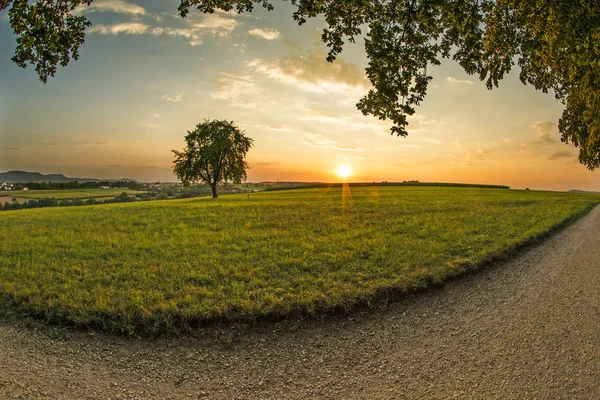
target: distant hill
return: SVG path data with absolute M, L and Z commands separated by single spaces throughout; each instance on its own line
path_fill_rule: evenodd
M 30 182 L 68 182 L 77 181 L 81 182 L 86 181 L 100 181 L 99 179 L 91 178 L 70 178 L 65 176 L 61 174 L 49 174 L 45 175 L 38 172 L 14 171 L 9 171 L 7 172 L 0 173 L 0 181 L 25 183 Z

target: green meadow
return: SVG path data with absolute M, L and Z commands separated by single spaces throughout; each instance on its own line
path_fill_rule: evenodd
M 131 190 L 127 188 L 120 188 L 98 189 L 73 189 L 51 190 L 41 190 L 15 191 L 5 192 L 5 196 L 11 196 L 19 198 L 30 199 L 55 198 L 59 200 L 74 199 L 105 198 L 112 198 L 124 192 L 128 193 L 130 195 L 145 193 L 144 191 Z
M 89 206 L 6 211 L 0 217 L 0 306 L 49 321 L 122 333 L 157 334 L 179 332 L 211 321 L 246 320 L 349 309 L 359 303 L 367 303 L 389 294 L 423 288 L 508 255 L 584 213 L 600 202 L 599 195 L 470 188 L 426 187 L 344 186 L 222 196 L 217 200 L 206 198 Z

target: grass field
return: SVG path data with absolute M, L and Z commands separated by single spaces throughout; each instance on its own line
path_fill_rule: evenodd
M 409 187 L 368 187 L 323 188 L 224 196 L 215 201 L 207 198 L 80 207 L 5 211 L 0 216 L 0 300 L 6 308 L 34 315 L 47 320 L 126 333 L 158 334 L 183 330 L 204 322 L 225 319 L 248 319 L 349 308 L 391 292 L 396 293 L 437 283 L 459 273 L 476 268 L 544 235 L 565 221 L 585 213 L 600 201 L 600 196 L 585 194 L 462 188 Z
M 123 192 L 126 192 L 131 195 L 145 193 L 144 191 L 131 190 L 127 188 L 111 188 L 109 189 L 75 189 L 53 190 L 39 190 L 15 191 L 5 192 L 10 194 L 10 196 L 21 198 L 32 199 L 51 198 L 53 197 L 59 200 L 73 199 L 106 198 L 113 198 Z

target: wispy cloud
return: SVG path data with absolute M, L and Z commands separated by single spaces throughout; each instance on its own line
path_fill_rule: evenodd
M 130 34 L 135 35 L 144 35 L 180 37 L 188 39 L 190 46 L 197 46 L 203 44 L 202 36 L 206 35 L 210 35 L 222 37 L 229 37 L 233 31 L 240 23 L 236 19 L 225 13 L 219 14 L 211 14 L 205 15 L 195 22 L 186 19 L 184 27 L 154 26 L 139 21 L 137 16 L 131 21 L 112 24 L 104 24 L 92 25 L 86 32 L 108 35 Z M 102 6 L 108 10 L 110 5 L 112 11 L 117 9 L 124 10 L 130 9 L 120 3 L 129 4 L 122 2 L 109 2 Z M 148 16 L 140 6 L 141 10 L 137 14 Z M 158 21 L 162 19 L 156 16 L 150 16 Z M 121 4 L 120 8 L 112 3 L 117 3 Z M 133 8 L 129 14 L 135 14 Z
M 182 99 L 183 93 L 181 92 L 176 92 L 175 96 L 171 96 L 166 94 L 161 96 L 162 99 L 167 101 L 170 102 L 174 102 L 176 103 L 181 101 Z
M 75 8 L 73 12 L 75 14 L 79 14 L 91 12 L 110 12 L 134 15 L 145 15 L 146 13 L 145 9 L 139 5 L 130 3 L 120 0 L 96 0 L 88 6 L 86 5 L 81 5 Z
M 11 151 L 20 151 L 25 149 L 22 147 L 17 147 L 2 145 L 0 145 L 0 150 Z
M 213 83 L 215 89 L 210 96 L 216 99 L 229 101 L 231 106 L 237 106 L 245 108 L 256 108 L 256 104 L 255 102 L 259 89 L 250 76 L 240 75 L 222 72 L 219 76 Z
M 268 61 L 256 58 L 246 62 L 246 66 L 252 70 L 266 75 L 283 83 L 290 84 L 307 91 L 324 93 L 335 92 L 358 92 L 363 93 L 369 86 L 363 70 L 354 64 L 346 62 L 342 59 L 338 58 L 335 63 L 327 63 L 325 54 L 319 53 L 314 53 L 307 56 L 296 56 Z
M 76 147 L 99 146 L 111 146 L 117 143 L 109 141 L 99 142 L 44 142 L 42 141 L 37 143 L 47 146 L 60 147 Z
M 554 160 L 570 158 L 575 158 L 574 154 L 573 154 L 569 151 L 568 151 L 564 150 L 566 151 L 558 151 L 550 155 L 547 159 L 550 160 Z
M 272 40 L 276 39 L 280 37 L 280 33 L 279 31 L 275 29 L 265 28 L 255 28 L 248 31 L 249 34 L 262 38 L 266 40 Z
M 235 19 L 234 14 L 224 13 L 204 14 L 200 19 L 195 21 L 186 19 L 187 26 L 178 28 L 170 27 L 155 27 L 151 29 L 150 33 L 156 36 L 165 35 L 175 37 L 182 37 L 188 39 L 191 46 L 198 46 L 203 44 L 202 36 L 209 35 L 224 37 L 230 37 L 235 28 L 241 23 Z
M 88 29 L 87 33 L 97 33 L 106 35 L 111 34 L 113 35 L 124 34 L 141 35 L 147 33 L 149 29 L 149 25 L 144 24 L 140 22 L 125 22 L 111 25 L 93 25 Z
M 203 42 L 200 36 L 200 32 L 198 29 L 188 28 L 180 28 L 160 27 L 156 27 L 151 30 L 151 34 L 156 36 L 165 35 L 175 37 L 183 37 L 189 40 L 189 44 L 194 47 L 203 44 Z
M 448 76 L 445 81 L 451 84 L 468 85 L 472 85 L 474 82 L 470 80 L 462 80 L 452 77 Z
M 309 145 L 313 147 L 328 148 L 346 151 L 360 151 L 363 150 L 356 146 L 348 144 L 339 144 L 336 142 L 321 135 L 317 134 L 307 133 L 308 139 L 306 142 Z
M 536 131 L 539 142 L 544 143 L 555 143 L 558 141 L 551 137 L 551 131 L 555 124 L 549 121 L 539 121 L 532 125 L 532 128 Z
M 475 149 L 464 149 L 459 151 L 452 154 L 446 155 L 458 163 L 466 166 L 470 166 L 474 165 L 479 162 L 486 161 L 490 159 L 493 148 L 479 148 Z
M 199 23 L 193 23 L 193 28 L 201 31 L 206 33 L 210 33 L 214 35 L 223 36 L 229 36 L 232 32 L 232 31 L 241 23 L 234 18 L 227 16 L 227 17 L 217 14 L 206 14 Z
M 345 118 L 332 113 L 322 109 L 316 107 L 308 108 L 299 107 L 297 108 L 303 111 L 304 115 L 300 116 L 299 119 L 305 120 L 337 124 L 349 125 L 349 118 Z
M 436 120 L 428 117 L 422 114 L 415 114 L 407 118 L 409 123 L 408 128 L 409 132 L 417 132 L 423 130 L 428 126 L 436 123 Z
M 324 123 L 339 126 L 332 129 L 338 130 L 341 129 L 346 130 L 350 130 L 358 132 L 372 132 L 386 138 L 390 137 L 389 130 L 389 124 L 372 117 L 365 117 L 358 114 L 354 114 L 350 116 L 343 116 L 329 111 L 318 106 L 308 107 L 297 105 L 294 107 L 298 120 L 312 121 L 320 123 Z
M 245 125 L 262 131 L 273 131 L 282 133 L 285 132 L 291 132 L 294 130 L 290 128 L 280 124 L 262 124 L 258 123 L 260 124 L 251 124 Z
M 142 127 L 152 129 L 154 129 L 163 130 L 167 128 L 161 125 L 149 123 L 140 123 L 139 126 Z

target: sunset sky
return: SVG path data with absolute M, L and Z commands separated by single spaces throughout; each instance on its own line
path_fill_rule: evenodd
M 4 11 L 0 18 L 0 172 L 15 169 L 79 177 L 130 178 L 146 181 L 173 181 L 171 149 L 182 149 L 186 132 L 205 119 L 231 119 L 255 141 L 249 156 L 249 180 L 340 181 L 335 171 L 344 164 L 353 170 L 349 181 L 393 181 L 412 180 L 504 184 L 515 188 L 600 190 L 600 171 L 591 172 L 577 162 L 577 149 L 560 142 L 557 126 L 563 107 L 549 94 L 543 94 L 519 82 L 517 69 L 501 82 L 501 87 L 491 91 L 450 60 L 431 70 L 434 77 L 424 103 L 411 119 L 408 139 L 389 135 L 389 123 L 363 116 L 354 106 L 369 87 L 363 72 L 367 62 L 361 40 L 355 45 L 348 45 L 334 64 L 325 62 L 326 46 L 319 40 L 325 22 L 318 18 L 299 28 L 292 19 L 293 7 L 279 1 L 274 12 L 257 9 L 250 15 L 218 13 L 206 16 L 193 11 L 185 20 L 176 15 L 178 0 L 127 1 L 97 0 L 83 11 L 92 22 L 78 60 L 59 70 L 45 85 L 40 82 L 33 68 L 20 69 L 10 61 L 16 45 Z

